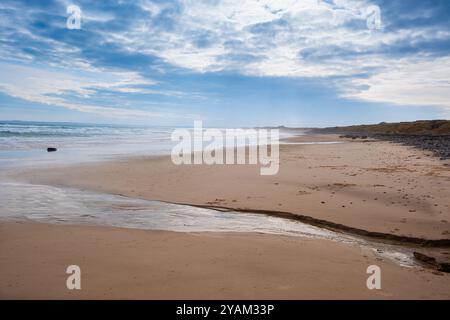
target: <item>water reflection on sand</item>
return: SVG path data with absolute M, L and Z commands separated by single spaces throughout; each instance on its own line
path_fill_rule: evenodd
M 27 220 L 52 223 L 80 224 L 110 226 L 154 230 L 163 230 L 183 232 L 252 232 L 290 236 L 323 239 L 360 246 L 373 250 L 376 254 L 405 266 L 413 266 L 412 252 L 403 247 L 373 242 L 360 238 L 308 225 L 297 221 L 255 213 L 243 213 L 231 211 L 223 212 L 210 209 L 131 198 L 115 195 L 90 192 L 69 188 L 59 188 L 50 186 L 11 182 L 2 182 L 0 186 L 0 219 L 7 220 Z

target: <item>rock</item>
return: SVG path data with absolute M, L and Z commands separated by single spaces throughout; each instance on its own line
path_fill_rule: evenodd
M 57 148 L 52 147 L 48 147 L 47 150 L 47 152 L 56 152 L 57 150 Z
M 423 263 L 431 266 L 437 269 L 437 271 L 446 273 L 450 273 L 450 263 L 444 262 L 439 262 L 433 257 L 428 256 L 424 254 L 422 254 L 418 252 L 414 252 L 414 258 Z
M 415 259 L 416 259 L 419 261 L 429 265 L 437 266 L 437 263 L 435 258 L 434 257 L 430 257 L 424 254 L 418 252 L 414 252 L 413 254 Z
M 438 268 L 438 272 L 439 271 L 447 273 L 450 273 L 450 263 L 440 263 Z
M 431 153 L 440 159 L 444 161 L 450 159 L 450 135 L 423 135 L 417 134 L 413 135 L 403 134 L 375 134 L 373 137 L 380 139 L 415 147 Z

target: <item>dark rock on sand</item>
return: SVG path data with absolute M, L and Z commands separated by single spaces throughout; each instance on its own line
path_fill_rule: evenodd
M 438 271 L 448 273 L 450 273 L 450 263 L 437 261 L 436 258 L 428 256 L 424 254 L 418 252 L 414 252 L 414 258 L 419 261 L 425 264 L 434 268 Z
M 442 160 L 450 160 L 450 135 L 411 135 L 389 134 L 378 134 L 373 137 L 379 139 L 386 140 L 397 143 L 418 148 L 427 151 L 431 151 L 434 155 L 438 157 Z
M 56 152 L 57 150 L 57 148 L 52 147 L 48 147 L 47 150 L 47 152 Z
M 447 273 L 450 273 L 450 263 L 440 263 L 438 268 L 438 272 L 439 271 Z
M 433 257 L 428 256 L 424 254 L 418 252 L 414 252 L 413 254 L 415 259 L 423 263 L 434 266 L 437 266 L 437 262 L 435 258 Z
M 399 143 L 432 152 L 436 156 L 442 160 L 450 160 L 450 120 L 420 120 L 412 122 L 388 123 L 383 122 L 378 124 L 368 125 L 358 125 L 343 127 L 317 128 L 311 131 L 315 133 L 322 133 L 342 134 L 339 138 L 361 139 L 371 138 Z
M 441 160 L 450 160 L 450 135 L 431 135 L 409 134 L 376 134 L 362 135 L 355 133 L 351 134 L 341 135 L 340 138 L 354 139 L 367 139 L 368 137 L 380 140 L 383 140 L 401 144 L 432 152 L 433 154 Z

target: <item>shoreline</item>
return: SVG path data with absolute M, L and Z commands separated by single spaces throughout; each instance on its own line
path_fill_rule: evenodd
M 305 222 L 363 235 L 422 244 L 426 240 L 431 240 L 428 244 L 441 244 L 446 246 L 450 236 L 450 204 L 445 193 L 446 186 L 450 187 L 450 169 L 439 164 L 439 160 L 423 156 L 422 152 L 412 148 L 377 141 L 365 142 L 346 141 L 338 145 L 280 145 L 280 174 L 262 177 L 258 173 L 259 167 L 254 165 L 229 166 L 187 165 L 177 166 L 172 164 L 169 156 L 139 157 L 50 169 L 27 170 L 23 172 L 11 174 L 12 178 L 32 183 L 90 190 L 136 198 L 212 208 L 223 208 L 246 212 L 252 211 L 280 215 L 294 214 Z M 344 159 L 362 155 L 370 167 L 348 165 L 356 159 Z M 374 161 L 363 153 L 377 153 L 384 150 L 392 159 L 380 157 Z M 296 141 L 311 140 L 311 136 L 299 136 Z M 318 141 L 331 140 L 328 136 L 318 136 Z M 411 159 L 418 159 L 419 164 L 410 164 Z M 367 183 L 367 179 L 373 179 L 373 185 Z M 277 199 L 279 203 L 274 203 L 271 199 Z M 402 167 L 398 162 L 406 162 Z

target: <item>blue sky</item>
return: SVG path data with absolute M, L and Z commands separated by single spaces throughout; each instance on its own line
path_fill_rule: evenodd
M 206 0 L 68 1 L 64 0 L 38 1 L 2 0 L 0 4 L 0 119 L 162 125 L 191 125 L 194 120 L 203 120 L 206 126 L 249 126 L 272 125 L 301 126 L 326 126 L 424 119 L 450 119 L 450 2 L 446 0 L 369 1 L 343 0 Z M 67 8 L 71 3 L 81 8 L 81 29 L 67 29 L 66 22 L 68 17 Z M 381 19 L 375 18 L 378 7 Z

